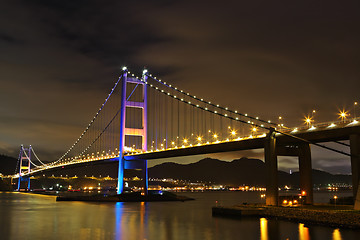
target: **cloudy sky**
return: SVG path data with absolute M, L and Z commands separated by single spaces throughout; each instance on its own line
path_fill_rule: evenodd
M 2 1 L 0 12 L 0 153 L 17 157 L 20 144 L 33 145 L 41 159 L 57 159 L 77 138 L 96 112 L 116 80 L 123 65 L 139 75 L 145 65 L 151 72 L 169 82 L 205 99 L 267 119 L 275 120 L 281 115 L 286 126 L 297 126 L 303 124 L 303 117 L 316 108 L 315 122 L 336 121 L 339 109 L 348 109 L 353 116 L 354 112 L 353 103 L 360 100 L 359 88 L 360 84 L 360 5 L 359 1 L 200 1 L 31 1 Z M 313 146 L 313 167 L 334 172 L 350 173 L 349 159 L 338 154 L 321 151 Z M 247 156 L 263 158 L 261 150 L 256 152 L 232 153 L 211 156 L 227 160 Z M 283 170 L 296 169 L 296 160 L 291 158 L 280 158 L 280 165 Z M 186 160 L 191 161 L 204 157 L 198 156 Z

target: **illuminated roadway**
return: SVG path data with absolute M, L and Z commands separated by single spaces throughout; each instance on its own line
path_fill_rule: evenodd
M 123 157 L 128 161 L 149 160 L 186 156 L 204 154 L 225 152 L 258 149 L 264 148 L 266 140 L 266 134 L 259 135 L 222 141 L 213 142 L 208 144 L 206 143 L 189 146 L 180 147 L 161 150 L 127 154 Z M 311 143 L 317 143 L 349 140 L 351 134 L 360 134 L 360 125 L 359 121 L 341 122 L 325 124 L 320 124 L 315 127 L 309 128 L 280 130 L 280 131 L 298 138 L 289 137 L 280 133 L 276 133 L 277 144 L 280 146 L 287 146 L 295 145 L 302 142 L 299 138 L 304 139 Z M 24 173 L 24 175 L 32 175 L 43 172 L 60 168 L 78 167 L 84 165 L 112 161 L 117 161 L 118 155 L 108 155 L 101 157 L 94 157 L 87 159 L 82 159 L 55 165 L 49 164 L 39 169 L 35 168 L 30 173 Z M 282 156 L 282 151 L 277 154 Z M 285 155 L 292 155 L 290 153 Z

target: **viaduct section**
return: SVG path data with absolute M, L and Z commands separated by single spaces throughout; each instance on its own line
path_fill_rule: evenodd
M 352 176 L 353 193 L 355 198 L 358 191 L 360 171 L 360 126 L 348 126 L 340 128 L 334 128 L 326 127 L 312 131 L 308 130 L 291 134 L 296 138 L 271 131 L 264 137 L 231 142 L 224 142 L 216 144 L 197 146 L 189 148 L 182 148 L 156 152 L 145 153 L 137 155 L 128 155 L 124 157 L 126 161 L 133 161 L 186 156 L 192 155 L 214 153 L 254 149 L 264 149 L 265 161 L 267 174 L 266 201 L 266 205 L 278 205 L 278 156 L 293 156 L 298 157 L 300 177 L 300 190 L 306 197 L 305 204 L 313 204 L 313 190 L 312 173 L 311 144 L 315 143 L 334 142 L 346 140 L 350 140 L 350 152 Z M 356 209 L 360 209 L 360 203 L 354 205 Z

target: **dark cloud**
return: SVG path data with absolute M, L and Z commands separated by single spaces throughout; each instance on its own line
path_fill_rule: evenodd
M 302 124 L 302 118 L 313 109 L 317 110 L 315 121 L 331 121 L 337 118 L 337 110 L 346 107 L 350 110 L 353 102 L 359 99 L 358 90 L 360 86 L 360 62 L 359 1 L 303 1 L 299 2 L 287 1 L 230 1 L 225 4 L 215 1 L 182 1 L 178 2 L 160 1 L 106 1 L 36 1 L 14 1 L 2 3 L 0 11 L 0 149 L 17 149 L 19 144 L 36 144 L 46 156 L 64 151 L 78 136 L 94 114 L 113 85 L 123 64 L 129 66 L 132 71 L 140 71 L 145 65 L 155 75 L 196 95 L 220 104 L 267 119 L 276 120 L 279 115 L 283 116 L 285 125 L 294 126 Z M 339 159 L 339 169 L 347 164 L 345 159 L 341 156 L 315 150 L 313 158 L 315 167 L 331 169 L 328 159 Z M 245 153 L 230 153 L 214 156 L 228 160 L 243 156 L 260 157 L 259 153 L 250 151 Z M 279 165 L 293 167 L 293 160 L 281 159 Z

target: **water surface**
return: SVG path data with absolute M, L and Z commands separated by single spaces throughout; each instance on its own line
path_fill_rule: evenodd
M 180 202 L 123 203 L 55 202 L 56 197 L 21 193 L 0 193 L 0 239 L 88 239 L 109 239 L 160 240 L 219 239 L 223 240 L 232 239 L 259 239 L 263 240 L 278 239 L 299 239 L 304 240 L 315 239 L 356 240 L 360 239 L 360 231 L 344 229 L 337 229 L 320 226 L 312 226 L 291 222 L 254 218 L 232 219 L 212 217 L 210 208 L 216 204 L 223 205 L 232 205 L 244 202 L 257 202 L 262 201 L 258 192 L 206 192 L 204 193 L 183 193 L 183 195 L 196 198 L 196 201 Z M 322 199 L 327 201 L 332 197 L 332 193 L 318 193 L 314 195 L 317 202 Z

